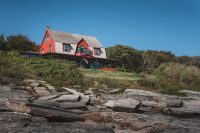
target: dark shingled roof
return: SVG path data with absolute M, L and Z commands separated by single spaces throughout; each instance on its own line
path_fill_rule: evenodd
M 96 37 L 89 36 L 87 35 L 83 35 L 68 33 L 66 32 L 54 31 L 50 29 L 49 30 L 49 31 L 52 36 L 54 40 L 54 41 L 64 43 L 76 44 L 82 39 L 83 39 L 87 42 L 89 46 L 94 47 L 100 48 L 103 47 L 103 46 L 100 41 L 98 41 Z

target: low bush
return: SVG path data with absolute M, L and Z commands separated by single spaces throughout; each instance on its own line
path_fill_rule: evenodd
M 15 52 L 9 53 L 4 52 L 0 52 L 0 77 L 1 79 L 6 78 L 11 78 L 17 80 L 21 80 L 28 77 L 33 77 L 33 75 L 32 71 L 29 70 L 24 63 L 23 59 L 19 57 L 19 53 Z
M 39 58 L 29 59 L 21 57 L 19 53 L 17 52 L 10 52 L 8 53 L 4 52 L 0 52 L 0 77 L 3 78 L 7 77 L 9 78 L 13 78 L 17 80 L 21 80 L 25 78 L 38 78 L 43 79 L 56 86 L 67 86 L 80 85 L 84 84 L 83 81 L 82 75 L 76 67 L 74 63 L 66 61 L 53 59 L 43 59 Z
M 159 68 L 154 71 L 155 76 L 156 74 L 157 80 L 158 80 L 160 84 L 170 84 L 175 85 L 181 89 L 187 89 L 196 90 L 200 89 L 200 72 L 199 68 L 193 66 L 189 66 L 181 65 L 177 63 L 169 63 L 167 64 L 162 64 Z
M 52 59 L 43 59 L 33 58 L 35 59 L 31 59 L 26 62 L 29 68 L 35 73 L 37 77 L 40 77 L 52 84 L 56 86 L 68 86 L 79 85 L 83 84 L 82 74 L 79 71 L 74 63 L 68 61 Z
M 178 94 L 178 90 L 185 89 L 191 90 L 195 90 L 200 91 L 200 72 L 199 68 L 192 66 L 187 66 L 176 63 L 164 63 L 166 64 L 161 64 L 158 68 L 154 70 L 153 75 L 156 77 L 154 78 L 149 78 L 146 76 L 142 77 L 139 81 L 139 83 L 149 88 L 157 89 L 158 91 L 162 93 L 170 94 L 183 95 L 179 93 Z

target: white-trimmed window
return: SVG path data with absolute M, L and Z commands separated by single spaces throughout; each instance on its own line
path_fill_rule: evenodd
M 94 54 L 98 56 L 102 55 L 100 54 L 102 53 L 100 48 L 94 48 Z
M 63 52 L 70 52 L 71 48 L 70 44 L 63 44 Z

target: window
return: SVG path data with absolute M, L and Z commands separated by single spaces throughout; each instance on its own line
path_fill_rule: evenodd
M 49 42 L 50 38 L 48 34 L 46 37 L 46 42 Z
M 100 56 L 101 54 L 101 49 L 99 48 L 94 48 L 94 54 Z
M 44 47 L 42 50 L 42 54 L 44 54 Z
M 53 52 L 52 51 L 52 45 L 49 45 L 49 53 Z
M 68 44 L 63 44 L 63 52 L 70 52 L 71 48 L 72 47 Z
M 80 47 L 80 51 L 81 53 L 84 52 L 84 47 Z

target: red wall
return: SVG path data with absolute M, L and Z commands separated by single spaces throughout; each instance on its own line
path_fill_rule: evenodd
M 79 43 L 78 41 L 77 47 L 81 47 L 82 45 L 85 49 L 89 49 L 89 45 L 87 43 L 83 38 Z
M 85 40 L 83 38 L 82 40 L 78 42 L 77 47 L 77 49 L 76 50 L 82 46 L 86 49 L 89 50 L 89 46 Z M 81 53 L 76 52 L 75 55 L 80 56 L 82 56 Z
M 42 49 L 44 49 L 44 53 L 48 53 L 49 51 L 49 47 L 51 44 L 52 48 L 52 52 L 55 52 L 55 43 L 51 35 L 50 35 L 48 30 L 47 30 L 44 37 L 41 45 L 39 51 L 40 54 L 42 54 Z M 48 34 L 50 38 L 48 42 L 46 42 L 46 38 Z

